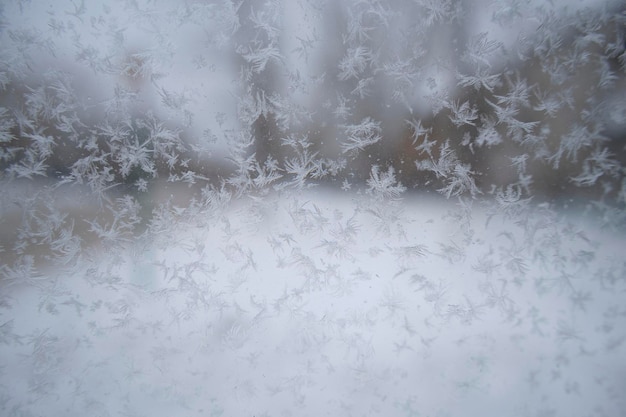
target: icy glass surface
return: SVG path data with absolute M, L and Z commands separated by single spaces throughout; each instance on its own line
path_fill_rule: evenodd
M 64 1 L 10 0 L 0 2 L 0 408 L 1 416 L 529 416 L 626 416 L 626 3 L 616 0 L 185 0 Z

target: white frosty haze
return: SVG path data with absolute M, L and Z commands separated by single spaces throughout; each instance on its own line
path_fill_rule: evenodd
M 552 408 L 560 415 L 618 415 L 626 407 L 619 391 L 626 381 L 623 300 L 625 287 L 624 241 L 578 215 L 557 219 L 547 208 L 527 206 L 515 214 L 527 224 L 515 224 L 500 214 L 490 217 L 476 201 L 473 208 L 421 196 L 383 203 L 374 196 L 316 191 L 232 202 L 196 218 L 171 222 L 156 238 L 104 252 L 98 248 L 88 251 L 70 276 L 50 271 L 40 280 L 47 289 L 16 288 L 10 313 L 2 320 L 24 336 L 19 343 L 0 345 L 4 368 L 3 389 L 12 398 L 4 404 L 26 404 L 37 415 L 157 415 L 261 416 L 378 415 L 386 416 L 529 415 Z

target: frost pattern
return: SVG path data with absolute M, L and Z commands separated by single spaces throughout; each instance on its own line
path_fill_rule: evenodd
M 626 216 L 626 8 L 621 1 L 496 1 L 408 0 L 67 1 L 11 0 L 0 5 L 0 361 L 0 409 L 3 415 L 446 415 L 626 415 L 624 365 L 626 265 L 621 254 Z

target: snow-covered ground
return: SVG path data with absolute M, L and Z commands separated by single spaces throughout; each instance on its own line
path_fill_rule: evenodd
M 76 265 L 42 272 L 29 286 L 14 286 L 0 320 L 0 364 L 3 369 L 0 404 L 3 415 L 129 416 L 472 416 L 617 416 L 626 413 L 623 389 L 626 384 L 626 330 L 624 237 L 578 214 L 558 216 L 546 207 L 520 204 L 499 207 L 495 216 L 479 202 L 459 204 L 417 194 L 395 201 L 367 194 L 331 192 L 323 189 L 227 202 L 219 208 L 183 219 L 169 218 L 149 239 L 85 250 Z

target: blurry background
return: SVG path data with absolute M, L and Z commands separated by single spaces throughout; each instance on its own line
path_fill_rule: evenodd
M 411 192 L 438 192 L 446 197 L 524 199 L 595 210 L 610 223 L 622 223 L 626 189 L 624 177 L 626 110 L 625 6 L 622 1 L 403 1 L 346 1 L 302 0 L 290 2 L 242 0 L 166 2 L 7 1 L 1 7 L 0 122 L 4 256 L 34 240 L 31 235 L 69 226 L 72 215 L 51 225 L 47 214 L 30 216 L 23 206 L 64 199 L 63 217 L 73 210 L 83 217 L 71 227 L 95 230 L 90 218 L 120 215 L 120 205 L 126 207 L 124 233 L 145 230 L 156 209 L 165 203 L 184 209 L 209 204 L 220 196 L 262 195 L 270 191 L 321 184 L 338 189 L 359 191 L 375 170 L 390 174 Z M 79 198 L 59 197 L 60 186 Z

